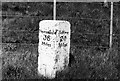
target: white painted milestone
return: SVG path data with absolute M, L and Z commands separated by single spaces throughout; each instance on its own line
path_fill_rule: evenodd
M 56 71 L 60 71 L 65 69 L 68 66 L 69 60 L 70 43 L 70 23 L 68 21 L 58 20 L 44 20 L 39 23 L 39 40 L 38 51 L 39 55 L 38 60 L 38 73 L 43 76 L 46 77 L 51 78 L 55 78 L 56 74 Z

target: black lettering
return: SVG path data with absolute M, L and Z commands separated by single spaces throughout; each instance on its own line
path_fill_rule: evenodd
M 46 31 L 39 30 L 40 32 L 45 33 L 52 34 L 56 34 L 58 30 L 54 30 L 56 31 L 52 30 Z
M 52 34 L 56 34 L 58 31 L 58 30 L 54 30 L 56 31 L 52 30 L 46 31 L 39 30 L 40 32 L 45 33 Z M 59 34 L 68 34 L 70 33 L 62 30 L 60 30 L 59 29 Z
M 44 40 L 50 41 L 50 35 L 44 35 L 43 41 Z
M 50 47 L 51 47 L 51 44 L 49 44 L 46 42 L 42 42 L 42 45 L 46 45 Z
M 67 42 L 66 44 L 62 43 L 59 43 L 59 47 L 63 47 L 61 46 L 66 47 L 67 46 Z
M 65 41 L 66 41 L 67 36 L 66 38 L 66 36 L 61 36 L 60 38 L 60 42 Z
M 45 42 L 42 42 L 42 45 L 45 45 Z
M 60 29 L 59 33 L 62 34 L 68 34 L 70 32 L 61 31 Z

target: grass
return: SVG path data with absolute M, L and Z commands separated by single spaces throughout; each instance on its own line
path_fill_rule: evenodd
M 74 61 L 76 62 L 71 62 L 72 64 L 66 70 L 62 72 L 58 72 L 57 75 L 56 79 L 60 79 L 58 78 L 65 79 L 70 79 L 68 78 L 75 79 L 84 79 L 89 78 L 95 79 L 93 78 L 101 79 L 105 78 L 110 79 L 117 79 L 118 77 L 118 69 L 115 67 L 118 65 L 118 61 L 119 57 L 117 48 L 113 48 L 110 52 L 110 50 L 103 51 L 105 52 L 99 51 L 94 50 L 96 49 L 90 48 L 85 49 L 87 48 L 82 49 L 82 50 L 78 48 L 79 49 L 75 48 L 73 49 L 71 45 L 71 53 L 74 57 Z M 8 51 L 3 53 L 3 78 L 8 79 L 36 79 L 40 78 L 37 74 L 37 59 L 38 55 L 37 50 L 37 45 L 32 46 L 28 45 L 24 45 L 20 47 L 15 51 Z
M 83 5 L 79 5 L 82 3 L 65 3 L 67 4 L 62 3 L 58 3 L 58 7 L 57 18 L 62 20 L 66 20 L 70 22 L 71 24 L 71 46 L 70 50 L 71 58 L 70 66 L 63 71 L 61 72 L 57 72 L 56 80 L 57 79 L 64 79 L 97 79 L 120 79 L 120 64 L 119 62 L 120 60 L 118 40 L 119 40 L 119 36 L 116 36 L 116 34 L 119 34 L 119 28 L 115 25 L 118 22 L 114 22 L 114 29 L 115 33 L 113 41 L 113 46 L 112 50 L 107 49 L 109 48 L 104 48 L 104 47 L 108 47 L 109 40 L 109 36 L 107 35 L 102 35 L 104 34 L 108 34 L 109 32 L 109 14 L 110 8 L 105 8 L 99 4 L 98 6 L 97 3 L 93 4 L 88 4 L 84 3 Z M 50 3 L 19 3 L 21 4 L 15 3 L 3 3 L 2 10 L 3 10 L 2 15 L 3 13 L 2 20 L 3 31 L 2 34 L 3 34 L 2 38 L 3 48 L 2 52 L 3 58 L 3 65 L 2 63 L 3 74 L 2 72 L 3 79 L 14 79 L 18 80 L 29 79 L 27 80 L 34 79 L 40 79 L 42 78 L 37 75 L 37 69 L 38 51 L 37 53 L 38 47 L 38 38 L 39 22 L 44 19 L 52 19 L 52 13 L 49 14 L 49 12 L 52 12 L 52 4 Z M 92 47 L 93 45 L 102 46 L 102 47 Z M 66 7 L 61 7 L 61 5 L 63 5 Z M 61 12 L 63 11 L 67 11 L 65 13 Z M 85 34 L 87 33 L 93 33 L 91 34 Z M 84 47 L 85 45 L 90 47 Z M 83 19 L 82 19 L 78 19 L 82 17 Z M 25 31 L 20 31 L 20 30 L 24 30 Z M 87 18 L 89 19 L 85 19 L 83 18 Z M 96 20 L 94 19 L 99 18 Z M 72 4 L 72 9 L 71 7 Z M 80 7 L 81 9 L 78 8 Z M 95 16 L 93 15 L 96 14 Z

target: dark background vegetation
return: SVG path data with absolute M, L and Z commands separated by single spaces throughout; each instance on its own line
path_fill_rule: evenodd
M 120 4 L 118 3 L 114 3 L 114 10 L 113 31 L 113 45 L 112 50 L 109 50 L 109 41 L 110 19 L 110 4 L 109 2 L 107 6 L 102 3 L 95 2 L 93 3 L 87 3 L 89 2 L 83 3 L 76 3 L 59 2 L 61 3 L 57 3 L 57 19 L 60 20 L 66 20 L 70 22 L 71 24 L 71 38 L 70 59 L 70 63 L 68 68 L 63 72 L 58 73 L 56 77 L 56 79 L 120 79 L 120 55 L 119 53 L 120 49 L 120 44 L 118 40 L 120 40 L 120 15 L 119 17 L 120 9 Z M 39 21 L 43 20 L 52 20 L 53 18 L 53 3 L 33 2 L 15 2 L 17 3 L 11 2 L 3 2 L 2 5 L 2 28 L 3 26 L 2 35 L 2 40 L 3 62 L 2 66 L 3 70 L 2 77 L 3 75 L 3 79 L 39 79 L 41 78 L 37 75 L 38 45 Z

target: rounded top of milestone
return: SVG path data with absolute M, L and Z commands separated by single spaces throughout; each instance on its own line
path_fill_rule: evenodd
M 65 22 L 69 24 L 70 26 L 70 22 L 63 20 L 43 20 L 39 22 L 41 23 L 45 23 L 46 21 L 46 23 L 51 22 L 49 23 L 54 23 L 57 22 L 55 23 L 60 22 Z

